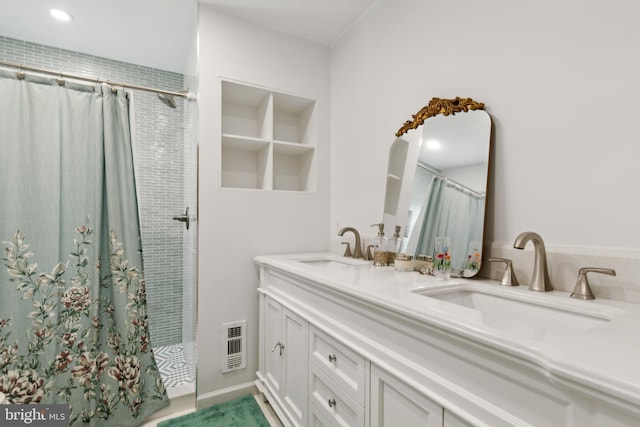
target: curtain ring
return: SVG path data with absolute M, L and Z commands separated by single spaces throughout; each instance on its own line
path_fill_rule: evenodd
M 108 85 L 110 90 L 112 94 L 116 94 L 117 92 L 117 88 L 114 87 L 110 80 L 107 80 L 103 83 L 107 85 Z
M 25 73 L 24 73 L 22 64 L 21 64 L 17 73 L 17 78 L 21 80 L 25 79 Z
M 59 72 L 59 78 L 58 76 L 57 82 L 60 86 L 64 86 L 65 85 L 65 81 L 62 74 L 62 71 Z

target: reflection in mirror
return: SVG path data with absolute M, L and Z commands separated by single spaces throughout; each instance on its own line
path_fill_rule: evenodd
M 401 251 L 409 254 L 434 256 L 434 245 L 436 237 L 448 237 L 450 244 L 448 254 L 451 258 L 451 275 L 462 277 L 473 277 L 481 266 L 489 154 L 491 135 L 491 117 L 482 109 L 484 105 L 468 99 L 446 100 L 435 98 L 415 116 L 413 122 L 407 122 L 398 132 L 398 137 L 391 146 L 389 158 L 384 213 L 385 229 L 392 230 L 397 225 L 403 225 L 405 237 Z

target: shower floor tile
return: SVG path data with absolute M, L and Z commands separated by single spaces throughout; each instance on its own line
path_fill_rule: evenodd
M 175 345 L 163 346 L 154 349 L 154 354 L 165 388 L 171 388 L 192 382 L 194 380 L 189 373 L 189 367 L 184 354 L 183 347 L 180 343 Z

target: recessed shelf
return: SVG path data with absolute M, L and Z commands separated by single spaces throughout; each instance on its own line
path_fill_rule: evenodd
M 388 174 L 398 177 L 402 177 L 404 172 L 408 150 L 409 145 L 405 140 L 398 138 L 392 145 L 390 151 L 388 167 Z
M 222 141 L 221 146 L 222 177 L 221 182 L 223 187 L 238 188 L 254 188 L 268 190 L 315 191 L 315 140 L 317 133 L 316 126 L 315 100 L 240 83 L 221 80 L 221 90 Z
M 269 144 L 269 142 L 263 139 L 251 137 L 247 137 L 238 135 L 226 134 L 222 134 L 222 143 L 223 149 L 232 149 L 250 151 L 254 151 L 259 150 L 263 148 Z
M 273 163 L 274 165 L 273 180 L 275 190 L 281 190 L 304 191 L 308 189 L 308 184 L 309 178 L 312 168 L 313 156 L 315 151 L 313 147 L 297 146 L 290 144 L 274 144 L 273 149 Z
M 222 152 L 222 187 L 264 189 L 267 184 L 266 180 L 266 167 L 269 157 L 270 146 L 267 144 L 258 149 L 255 146 L 250 149 L 246 149 L 246 144 L 241 148 L 230 147 L 223 145 Z
M 408 143 L 404 140 L 399 138 L 394 141 L 390 150 L 387 178 L 387 191 L 385 197 L 384 214 L 396 215 L 397 213 L 403 177 L 408 149 Z
M 315 101 L 279 93 L 275 93 L 273 105 L 274 111 L 274 140 L 301 143 L 307 143 L 309 125 L 314 109 Z
M 230 82 L 223 82 L 222 89 L 222 130 L 223 134 L 232 134 L 260 138 L 271 139 L 273 132 L 272 124 L 273 120 L 272 101 L 272 97 L 270 92 L 262 89 L 242 85 Z
M 292 143 L 280 142 L 274 141 L 274 151 L 279 153 L 293 155 L 298 155 L 303 153 L 307 153 L 315 150 L 315 147 L 304 145 Z

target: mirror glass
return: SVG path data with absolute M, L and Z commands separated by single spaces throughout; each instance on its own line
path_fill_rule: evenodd
M 443 114 L 437 113 L 425 119 L 422 125 L 418 125 L 404 133 L 402 127 L 390 149 L 383 221 L 387 230 L 394 230 L 395 226 L 402 226 L 404 239 L 400 251 L 415 256 L 422 255 L 434 256 L 435 237 L 448 237 L 451 262 L 451 275 L 457 277 L 473 277 L 481 267 L 491 132 L 491 117 L 482 109 Z

